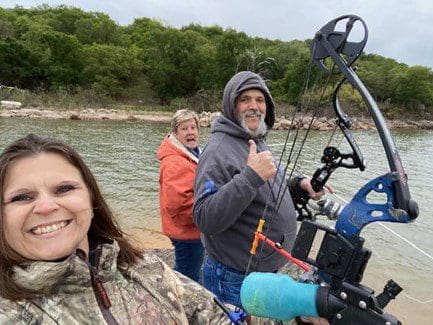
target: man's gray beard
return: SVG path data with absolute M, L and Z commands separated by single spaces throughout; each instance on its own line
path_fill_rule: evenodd
M 250 135 L 254 138 L 258 138 L 264 136 L 267 132 L 267 128 L 266 124 L 264 120 L 264 116 L 262 113 L 260 116 L 260 120 L 258 128 L 254 131 L 249 129 L 246 123 L 246 117 L 248 112 L 244 112 L 238 118 L 240 126 Z

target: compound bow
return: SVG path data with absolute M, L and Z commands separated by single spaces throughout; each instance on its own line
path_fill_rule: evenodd
M 321 305 L 327 306 L 320 316 L 328 318 L 332 324 L 400 324 L 394 316 L 384 313 L 383 309 L 402 289 L 390 279 L 380 295 L 374 297 L 374 291 L 360 284 L 371 252 L 363 247 L 364 240 L 360 235 L 361 230 L 369 223 L 380 221 L 407 223 L 417 218 L 419 212 L 417 203 L 411 198 L 407 178 L 393 138 L 375 101 L 351 66 L 360 56 L 368 39 L 368 31 L 365 23 L 360 17 L 353 15 L 344 15 L 329 22 L 316 33 L 311 45 L 311 59 L 319 68 L 330 75 L 341 72 L 345 77 L 336 87 L 333 97 L 334 110 L 337 117 L 336 123 L 352 148 L 352 153 L 341 153 L 336 147 L 326 146 L 321 160 L 323 164 L 314 174 L 311 180 L 312 187 L 316 192 L 322 189 L 333 172 L 339 167 L 365 169 L 365 162 L 361 152 L 350 130 L 352 123 L 342 108 L 338 98 L 339 92 L 345 82 L 350 83 L 361 95 L 377 128 L 388 162 L 390 171 L 370 181 L 360 189 L 348 204 L 332 211 L 326 208 L 329 217 L 338 217 L 335 229 L 320 224 L 312 220 L 304 220 L 298 233 L 292 252 L 293 256 L 316 267 L 319 278 L 313 281 L 323 281 L 328 284 L 326 294 L 321 296 Z M 299 220 L 313 219 L 307 206 L 309 199 L 308 193 L 304 192 L 299 196 Z M 364 38 L 358 42 L 347 40 L 356 21 L 360 23 L 364 31 Z M 321 229 L 325 234 L 315 260 L 309 256 L 316 234 Z M 371 203 L 366 199 L 371 192 L 384 193 L 387 199 L 385 203 Z M 345 31 L 337 31 L 336 26 L 341 22 L 345 23 Z M 325 62 L 328 58 L 333 61 L 331 69 Z M 259 239 L 266 243 L 266 236 L 261 235 Z

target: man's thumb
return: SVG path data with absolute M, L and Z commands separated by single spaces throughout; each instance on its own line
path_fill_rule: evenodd
M 257 151 L 256 144 L 253 140 L 249 140 L 250 147 L 249 154 L 250 155 L 257 154 Z

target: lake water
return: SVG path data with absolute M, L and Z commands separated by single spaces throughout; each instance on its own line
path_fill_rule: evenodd
M 106 198 L 122 226 L 136 233 L 147 229 L 159 236 L 160 226 L 158 204 L 158 163 L 156 157 L 156 151 L 162 139 L 168 131 L 169 125 L 161 123 L 106 121 L 83 121 L 0 118 L 0 151 L 12 141 L 31 132 L 62 139 L 75 148 L 84 158 L 94 172 Z M 396 236 L 377 224 L 371 224 L 361 233 L 366 239 L 366 246 L 373 250 L 373 255 L 365 273 L 365 283 L 380 291 L 387 280 L 391 277 L 405 289 L 397 299 L 397 303 L 390 303 L 390 311 L 400 316 L 403 321 L 413 323 L 413 315 L 416 311 L 418 322 L 433 318 L 433 277 L 432 273 L 433 261 Z M 405 238 L 431 256 L 433 256 L 433 203 L 431 191 L 433 164 L 433 131 L 411 129 L 393 130 L 409 181 L 413 198 L 418 202 L 420 209 L 420 217 L 413 224 L 385 224 L 391 229 Z M 388 168 L 380 141 L 375 131 L 356 131 L 357 140 L 368 163 L 366 171 L 338 169 L 331 177 L 331 181 L 339 196 L 349 200 L 358 188 L 374 177 L 385 173 Z M 312 132 L 301 157 L 298 167 L 310 176 L 319 164 L 322 150 L 331 132 Z M 277 156 L 281 151 L 286 131 L 271 131 L 268 142 Z M 205 144 L 209 136 L 209 129 L 201 129 L 201 145 Z M 424 319 L 419 316 L 426 313 L 430 316 Z M 332 224 L 329 220 L 323 223 Z

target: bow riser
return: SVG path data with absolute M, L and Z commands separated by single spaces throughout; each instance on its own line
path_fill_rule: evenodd
M 393 184 L 395 181 L 391 172 L 370 181 L 359 190 L 348 204 L 344 207 L 339 216 L 336 225 L 336 230 L 347 238 L 353 235 L 359 236 L 360 233 L 363 228 L 370 223 L 380 221 L 406 223 L 411 221 L 411 220 L 405 210 L 397 209 L 393 208 L 394 196 Z M 375 204 L 368 201 L 368 197 L 371 192 L 381 193 L 385 193 L 387 197 L 386 203 L 381 204 Z

